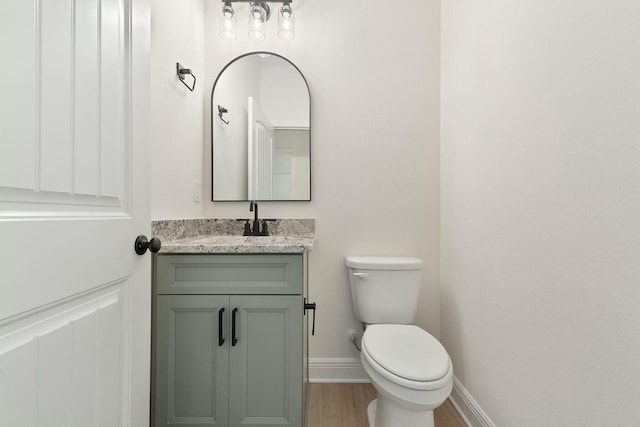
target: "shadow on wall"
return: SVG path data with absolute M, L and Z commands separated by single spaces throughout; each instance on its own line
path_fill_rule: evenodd
M 454 371 L 454 377 L 459 381 L 464 382 L 465 361 L 464 341 L 460 334 L 450 336 L 446 333 L 449 331 L 462 331 L 461 313 L 456 304 L 454 299 L 450 298 L 445 286 L 442 286 L 441 297 L 441 342 L 452 359 Z

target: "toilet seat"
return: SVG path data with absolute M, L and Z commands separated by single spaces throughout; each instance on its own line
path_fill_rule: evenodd
M 362 355 L 365 360 L 377 373 L 396 384 L 416 390 L 434 390 L 445 385 L 450 381 L 451 361 L 444 347 L 431 335 L 417 326 L 411 325 L 397 325 L 372 325 L 367 328 L 362 339 Z

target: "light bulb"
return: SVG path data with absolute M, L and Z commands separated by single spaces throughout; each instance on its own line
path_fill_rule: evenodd
M 293 40 L 295 37 L 295 23 L 294 18 L 293 11 L 290 4 L 285 4 L 280 8 L 280 12 L 278 15 L 279 26 L 278 37 L 283 40 Z
M 237 39 L 236 21 L 236 17 L 234 11 L 232 7 L 229 3 L 225 3 L 222 9 L 223 19 L 221 23 L 220 34 L 223 39 L 234 41 Z
M 251 3 L 250 8 L 251 6 L 249 17 L 249 32 L 248 34 L 250 38 L 256 41 L 262 41 L 266 39 L 266 26 L 265 24 L 268 18 L 268 10 L 264 8 L 267 7 L 265 3 Z

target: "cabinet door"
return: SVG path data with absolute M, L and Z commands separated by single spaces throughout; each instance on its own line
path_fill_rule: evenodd
M 202 426 L 210 426 L 223 427 L 228 426 L 229 342 L 229 297 L 204 295 L 193 296 L 173 295 L 158 295 L 157 300 L 157 311 L 155 382 L 156 393 L 155 404 L 155 426 L 191 427 Z M 219 346 L 219 318 L 221 309 L 226 310 L 222 313 L 224 345 Z
M 230 296 L 230 309 L 238 308 L 236 315 L 236 345 L 230 347 L 230 369 L 232 380 L 230 384 L 230 427 L 257 427 L 302 426 L 302 296 Z

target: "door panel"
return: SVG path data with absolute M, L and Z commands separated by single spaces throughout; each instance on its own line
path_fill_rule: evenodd
M 272 171 L 273 167 L 274 128 L 267 117 L 253 97 L 248 97 L 248 193 L 249 200 L 269 200 L 273 199 L 273 175 Z
M 0 16 L 0 50 L 2 54 L 0 61 L 4 71 L 18 64 L 21 68 L 19 75 L 22 84 L 9 77 L 15 73 L 3 73 L 3 77 L 0 81 L 0 139 L 0 183 L 10 188 L 21 189 L 33 189 L 35 185 L 35 168 L 36 112 L 36 60 L 35 49 L 37 34 L 35 30 L 36 2 L 20 0 L 3 1 Z M 32 126 L 24 126 L 25 122 Z
M 70 171 L 72 136 L 71 128 L 72 120 L 72 76 L 70 68 L 72 55 L 71 43 L 73 31 L 71 2 L 67 0 L 48 0 L 39 2 L 38 12 L 38 35 L 36 52 L 39 62 L 36 70 L 39 77 L 39 100 L 40 104 L 39 115 L 39 164 L 36 170 L 39 174 L 38 189 L 44 191 L 69 193 L 70 187 L 70 175 L 60 171 Z
M 140 426 L 148 424 L 148 399 L 150 316 L 150 256 L 138 257 L 132 249 L 136 235 L 149 233 L 148 140 L 149 0 L 5 0 L 0 18 L 0 68 L 11 71 L 0 82 L 0 234 L 0 269 L 2 273 L 0 314 L 0 412 L 7 425 L 34 426 Z
M 103 420 L 96 425 L 112 426 L 119 425 L 120 381 L 113 381 L 121 376 L 120 370 L 123 350 L 119 332 L 112 326 L 120 323 L 121 311 L 121 296 L 118 288 L 110 287 L 98 293 L 40 310 L 0 329 L 0 372 L 9 376 L 9 381 L 0 387 L 0 412 L 9 425 L 53 425 L 90 426 L 95 419 Z M 24 409 L 38 416 L 39 424 L 35 424 L 35 418 L 26 423 L 24 417 L 31 418 Z M 50 424 L 43 424 L 43 420 L 50 420 Z M 32 406 L 36 401 L 37 407 L 36 411 Z M 16 388 L 21 391 L 16 395 Z
M 238 308 L 237 334 L 238 344 L 231 347 L 230 366 L 231 377 L 235 380 L 230 384 L 230 425 L 235 426 L 263 427 L 270 426 L 301 426 L 302 398 L 302 296 L 231 296 L 230 301 L 230 309 Z
M 204 295 L 199 296 L 167 295 L 159 295 L 157 299 L 156 370 L 155 426 L 228 426 L 229 344 L 230 340 L 228 311 L 229 297 Z M 219 346 L 219 312 L 223 307 L 224 344 Z
M 93 160 L 98 158 L 101 102 L 99 85 L 102 78 L 98 53 L 102 51 L 97 49 L 101 40 L 100 33 L 100 26 L 96 25 L 98 21 L 98 4 L 92 0 L 77 0 L 75 6 L 76 24 L 74 29 L 75 33 L 75 62 L 73 70 L 76 87 L 82 89 L 74 91 L 75 112 L 73 117 L 74 123 L 74 149 L 73 158 L 74 162 L 73 187 L 75 194 L 99 195 L 98 186 L 98 164 Z

